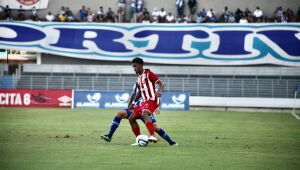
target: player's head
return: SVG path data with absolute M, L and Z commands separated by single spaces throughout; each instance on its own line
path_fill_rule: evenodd
M 142 58 L 137 58 L 139 57 L 135 58 L 131 61 L 132 65 L 132 67 L 133 67 L 135 72 L 137 73 L 135 74 L 142 74 L 143 70 L 143 65 L 144 63 Z

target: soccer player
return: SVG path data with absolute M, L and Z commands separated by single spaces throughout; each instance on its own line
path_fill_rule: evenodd
M 144 65 L 143 59 L 139 58 L 134 58 L 131 62 L 135 72 L 138 76 L 137 80 L 138 86 L 138 92 L 133 102 L 129 102 L 129 109 L 132 109 L 136 101 L 137 101 L 141 96 L 143 100 L 142 103 L 138 106 L 134 108 L 133 113 L 129 118 L 129 121 L 131 125 L 133 133 L 137 136 L 140 134 L 140 128 L 137 122 L 136 121 L 137 118 L 142 117 L 145 121 L 146 128 L 148 129 L 150 136 L 148 141 L 156 143 L 157 141 L 156 137 L 154 135 L 154 128 L 153 123 L 149 116 L 151 116 L 158 107 L 160 103 L 160 99 L 164 86 L 163 82 L 152 72 L 148 69 L 143 69 L 143 63 Z M 157 91 L 156 92 L 155 85 L 158 84 L 159 86 Z
M 121 122 L 122 119 L 128 119 L 132 113 L 129 109 L 129 108 L 126 109 L 118 111 L 115 117 L 112 122 L 109 133 L 105 135 L 101 135 L 101 139 L 105 140 L 106 142 L 110 142 L 113 136 L 113 135 Z M 165 131 L 161 128 L 159 126 L 157 123 L 155 117 L 154 119 L 154 115 L 149 116 L 153 123 L 155 132 L 157 133 L 171 145 L 177 145 L 177 143 L 173 141 Z M 132 102 L 135 97 L 137 93 L 138 87 L 137 83 L 135 83 L 134 86 L 129 102 L 129 103 L 133 103 Z M 139 99 L 136 103 L 136 106 L 138 106 L 140 102 L 140 100 Z M 142 121 L 145 123 L 144 119 L 141 117 L 140 116 L 141 121 Z M 132 144 L 135 145 L 137 144 Z

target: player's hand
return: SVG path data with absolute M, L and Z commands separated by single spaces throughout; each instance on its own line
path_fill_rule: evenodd
M 160 114 L 160 110 L 161 109 L 157 108 L 154 113 L 158 115 Z
M 134 103 L 130 104 L 128 108 L 129 108 L 130 111 L 134 109 L 134 104 L 132 104 Z
M 158 91 L 154 94 L 158 97 L 161 97 L 161 92 Z

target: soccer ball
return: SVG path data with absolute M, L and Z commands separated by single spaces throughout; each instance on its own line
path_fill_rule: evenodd
M 148 136 L 146 135 L 138 135 L 136 138 L 136 143 L 138 143 L 140 147 L 144 147 L 148 145 Z

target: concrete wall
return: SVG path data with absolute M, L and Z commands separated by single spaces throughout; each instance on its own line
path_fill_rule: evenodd
M 234 11 L 238 8 L 244 10 L 247 6 L 252 12 L 258 5 L 262 9 L 267 16 L 271 16 L 277 6 L 281 6 L 285 9 L 290 8 L 296 13 L 300 5 L 300 0 L 198 0 L 198 11 L 203 8 L 210 9 L 208 8 L 213 8 L 218 16 L 221 14 L 224 6 L 228 6 L 230 11 Z M 103 6 L 105 10 L 110 7 L 115 10 L 117 9 L 117 0 L 58 0 L 49 0 L 49 9 L 40 11 L 40 15 L 43 16 L 48 12 L 46 11 L 51 11 L 57 14 L 61 6 L 66 6 L 70 8 L 74 13 L 78 15 L 78 12 L 82 5 L 85 5 L 96 11 L 98 10 L 99 6 Z M 166 11 L 171 12 L 175 15 L 176 11 L 175 4 L 176 0 L 145 0 L 145 5 L 149 11 L 152 11 L 154 7 L 160 8 L 164 7 Z M 127 0 L 128 3 L 131 0 Z M 188 12 L 186 9 L 186 15 Z

